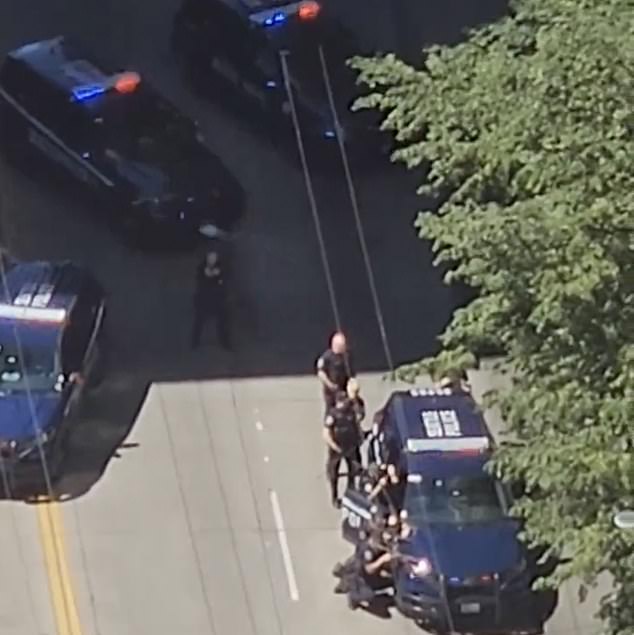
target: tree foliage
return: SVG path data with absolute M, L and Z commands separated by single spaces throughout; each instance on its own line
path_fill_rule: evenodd
M 634 507 L 634 8 L 632 0 L 518 0 L 509 18 L 474 32 L 460 46 L 427 48 L 420 68 L 412 68 L 392 55 L 351 61 L 370 92 L 356 107 L 379 109 L 384 115 L 384 128 L 393 132 L 399 146 L 393 159 L 428 170 L 420 192 L 431 205 L 418 216 L 419 235 L 433 243 L 439 262 L 451 263 L 447 279 L 459 279 L 479 289 L 479 297 L 457 313 L 441 338 L 445 351 L 433 363 L 464 358 L 484 340 L 495 340 L 505 351 L 505 367 L 512 370 L 512 388 L 493 397 L 501 407 L 508 431 L 518 443 L 499 448 L 492 465 L 505 479 L 522 478 L 534 495 L 520 499 L 515 510 L 526 518 L 526 537 L 569 557 L 549 580 L 553 585 L 575 575 L 589 585 L 606 570 L 616 579 L 615 592 L 605 599 L 602 614 L 613 633 L 634 633 L 634 534 L 618 533 L 610 519 L 619 508 Z

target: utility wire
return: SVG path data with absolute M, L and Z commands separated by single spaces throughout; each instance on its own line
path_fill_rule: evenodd
M 332 309 L 337 330 L 341 332 L 341 319 L 334 286 L 330 264 L 323 234 L 322 226 L 317 205 L 311 176 L 308 165 L 303 138 L 299 122 L 294 95 L 292 90 L 287 58 L 289 54 L 288 51 L 280 51 L 280 58 L 285 87 L 289 102 L 291 118 L 294 130 L 309 202 L 319 246 L 323 269 L 326 279 Z
M 55 494 L 52 483 L 51 476 L 43 443 L 43 436 L 34 402 L 30 383 L 23 356 L 23 348 L 20 335 L 17 326 L 13 322 L 12 329 L 26 394 L 32 426 L 35 433 L 36 444 L 49 501 L 55 500 Z M 6 270 L 4 261 L 0 257 L 0 274 L 4 297 L 8 300 L 10 296 Z M 72 611 L 70 605 L 71 601 L 64 587 L 62 604 L 66 623 L 70 624 Z M 54 563 L 59 579 L 63 578 L 63 568 L 59 549 L 54 548 Z M 50 526 L 54 527 L 52 520 L 50 507 L 46 505 L 46 512 Z
M 32 428 L 35 433 L 36 445 L 42 471 L 48 502 L 52 503 L 58 498 L 54 489 L 43 439 L 43 433 L 34 402 L 30 380 L 24 361 L 22 340 L 17 325 L 13 322 L 12 329 L 19 363 L 27 399 Z M 76 517 L 78 533 L 81 545 L 82 564 L 90 598 L 90 604 L 97 635 L 100 635 L 100 631 L 92 583 L 87 567 L 84 544 L 77 517 Z M 0 280 L 5 301 L 9 301 L 11 296 L 8 284 L 5 259 L 0 254 Z M 63 599 L 62 605 L 67 625 L 71 623 L 72 608 L 71 606 L 72 600 L 64 586 L 62 593 Z M 57 575 L 62 579 L 63 565 L 59 551 L 57 547 L 58 541 L 54 540 L 54 563 Z M 45 511 L 49 527 L 54 528 L 50 506 L 46 504 Z M 5 490 L 8 483 L 8 476 L 5 469 L 7 465 L 3 457 L 1 466 L 5 483 Z M 3 213 L 2 220 L 2 229 L 6 232 L 8 228 Z M 7 489 L 8 496 L 11 490 Z
M 375 313 L 387 364 L 393 376 L 395 369 L 382 309 L 376 284 L 375 277 L 368 249 L 356 192 L 344 139 L 344 132 L 338 114 L 327 64 L 322 46 L 320 45 L 318 51 L 330 109 L 335 128 L 337 144 L 339 148 L 358 237 L 373 301 Z
M 38 635 L 41 630 L 38 623 L 36 606 L 33 589 L 30 581 L 23 543 L 20 534 L 17 522 L 15 506 L 11 505 L 11 510 L 10 512 L 13 530 L 16 540 L 18 555 L 22 569 L 25 575 L 25 583 L 33 630 L 34 635 Z M 0 450 L 0 470 L 3 488 L 6 496 L 11 502 L 15 501 L 13 489 L 9 481 L 5 459 L 1 449 Z
M 381 304 L 376 285 L 374 273 L 368 249 L 357 197 L 343 136 L 343 131 L 337 111 L 334 95 L 322 45 L 319 45 L 319 54 L 322 71 L 332 117 L 335 126 L 336 136 L 340 153 L 361 250 L 373 301 L 375 314 L 383 346 L 383 350 L 388 367 L 394 377 L 395 368 L 384 320 Z M 442 596 L 443 606 L 450 632 L 455 631 L 454 622 L 448 600 L 446 596 L 444 583 L 443 582 Z M 436 569 L 439 561 L 437 549 L 431 528 L 427 527 L 425 529 L 432 552 L 435 567 Z M 404 421 L 405 415 L 402 403 L 398 402 L 398 408 L 397 417 Z

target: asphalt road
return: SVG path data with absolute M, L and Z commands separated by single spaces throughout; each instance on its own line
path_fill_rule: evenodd
M 95 50 L 139 70 L 200 122 L 210 144 L 239 176 L 249 193 L 250 214 L 237 247 L 237 351 L 229 356 L 212 345 L 194 353 L 187 349 L 193 269 L 198 254 L 142 254 L 123 248 L 91 215 L 83 204 L 0 163 L 0 210 L 5 241 L 20 258 L 70 258 L 91 267 L 109 289 L 112 339 L 108 380 L 89 400 L 80 416 L 60 490 L 65 502 L 55 506 L 3 503 L 0 527 L 0 625 L 3 635 L 196 635 L 414 633 L 413 627 L 399 618 L 386 619 L 348 611 L 343 600 L 331 594 L 330 568 L 347 550 L 337 533 L 337 515 L 329 508 L 323 477 L 323 450 L 319 431 L 320 402 L 312 374 L 313 364 L 334 324 L 300 170 L 215 107 L 194 98 L 179 78 L 167 45 L 169 22 L 177 1 L 71 0 L 55 3 L 5 0 L 0 7 L 0 53 L 32 39 L 66 33 L 82 38 Z M 449 298 L 411 226 L 419 202 L 413 194 L 416 179 L 387 166 L 382 173 L 358 179 L 359 197 L 394 359 L 401 362 L 430 353 L 451 310 Z M 372 371 L 386 367 L 344 184 L 340 179 L 318 177 L 316 189 L 344 325 L 351 337 L 360 370 Z M 589 621 L 574 603 L 565 601 L 552 619 L 551 633 L 588 633 Z M 391 388 L 373 375 L 363 380 L 369 407 L 378 407 Z M 365 16 L 364 32 L 377 36 L 376 14 Z

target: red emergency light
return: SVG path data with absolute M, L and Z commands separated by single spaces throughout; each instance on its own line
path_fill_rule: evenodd
M 321 7 L 319 3 L 315 1 L 309 0 L 311 1 L 302 2 L 299 7 L 298 12 L 298 17 L 302 20 L 311 20 L 316 18 L 321 11 Z
M 119 75 L 114 83 L 114 87 L 117 92 L 122 94 L 126 94 L 134 92 L 138 86 L 141 80 L 140 75 L 135 72 L 124 72 Z

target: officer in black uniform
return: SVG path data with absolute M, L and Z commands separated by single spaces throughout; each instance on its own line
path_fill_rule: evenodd
M 358 425 L 360 426 L 365 418 L 366 414 L 366 410 L 365 403 L 360 394 L 360 387 L 358 381 L 353 376 L 347 381 L 346 392 L 354 413 L 354 415 Z
M 360 448 L 362 441 L 362 432 L 356 416 L 356 412 L 346 393 L 342 391 L 336 394 L 334 405 L 325 417 L 323 435 L 328 448 L 326 471 L 331 490 L 331 497 L 333 505 L 338 508 L 340 504 L 338 492 L 339 469 L 342 461 L 347 462 L 348 488 L 354 487 L 356 478 L 359 474 L 361 469 L 361 461 Z
M 398 514 L 402 510 L 404 502 L 406 483 L 405 475 L 401 474 L 397 466 L 393 464 L 384 464 L 377 467 L 376 472 L 378 477 L 375 482 L 368 496 L 369 500 L 377 500 L 387 509 L 393 514 Z
M 469 383 L 467 373 L 464 369 L 454 368 L 448 368 L 441 376 L 438 382 L 438 388 L 448 390 L 455 394 L 471 394 L 471 387 Z
M 194 349 L 199 346 L 204 327 L 210 320 L 215 319 L 219 342 L 226 350 L 231 350 L 231 342 L 228 310 L 227 277 L 226 264 L 216 249 L 207 253 L 205 259 L 198 267 L 196 273 L 196 285 L 194 297 L 194 317 L 191 342 Z
M 336 332 L 331 339 L 330 348 L 323 353 L 317 360 L 317 375 L 322 385 L 324 399 L 326 412 L 334 405 L 335 397 L 338 392 L 347 390 L 349 380 L 355 376 L 355 372 L 353 366 L 351 356 L 348 350 L 346 338 L 342 332 Z
M 398 517 L 391 517 L 383 527 L 378 526 L 367 535 L 363 533 L 352 557 L 332 572 L 341 579 L 335 588 L 335 593 L 346 593 L 348 597 L 348 605 L 353 610 L 363 605 L 367 606 L 371 604 L 378 592 L 390 587 L 393 583 L 392 574 L 392 567 L 394 560 L 398 557 L 397 546 L 399 534 Z

